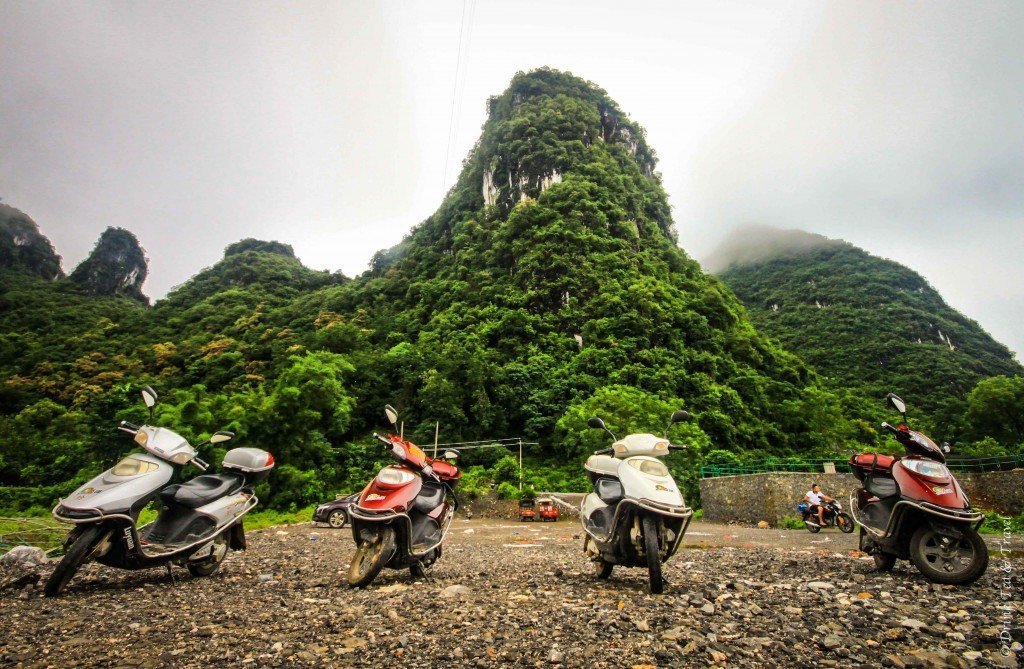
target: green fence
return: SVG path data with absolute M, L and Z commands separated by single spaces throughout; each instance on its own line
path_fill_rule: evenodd
M 834 471 L 838 473 L 850 473 L 851 469 L 848 456 L 838 456 L 834 458 L 805 459 L 799 458 L 769 458 L 757 463 L 745 464 L 711 464 L 701 467 L 701 478 L 711 478 L 725 476 L 765 473 L 822 473 L 828 471 Z M 947 465 L 950 470 L 958 472 L 977 472 L 1006 471 L 1024 467 L 1024 455 L 981 458 L 960 458 L 948 460 Z

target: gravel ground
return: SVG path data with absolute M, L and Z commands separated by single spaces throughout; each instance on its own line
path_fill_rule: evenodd
M 578 526 L 571 521 L 554 524 L 523 524 L 489 520 L 458 520 L 443 554 L 426 582 L 412 582 L 405 571 L 386 571 L 368 590 L 350 591 L 342 581 L 352 550 L 351 533 L 306 525 L 249 534 L 250 550 L 230 555 L 219 574 L 202 580 L 176 568 L 177 584 L 171 586 L 164 571 L 126 572 L 88 565 L 59 600 L 42 599 L 39 585 L 0 591 L 0 666 L 284 667 L 307 666 L 370 667 L 698 667 L 702 666 L 927 667 L 1016 666 L 1021 660 L 1024 566 L 1017 537 L 1010 558 L 994 559 L 987 574 L 974 587 L 934 587 L 904 562 L 891 574 L 873 574 L 870 560 L 856 552 L 856 537 L 829 531 L 819 534 L 694 523 L 683 550 L 666 567 L 666 595 L 648 596 L 644 570 L 617 568 L 610 581 L 596 581 L 583 558 Z M 1005 614 L 1013 622 L 1015 643 L 1007 656 L 1000 652 Z M 1003 568 L 1010 570 L 1012 590 L 1003 589 Z M 45 564 L 36 572 L 45 578 L 51 567 Z

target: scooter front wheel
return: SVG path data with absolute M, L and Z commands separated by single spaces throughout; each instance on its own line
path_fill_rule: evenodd
M 347 580 L 351 587 L 365 587 L 373 581 L 395 553 L 397 544 L 394 530 L 390 527 L 381 527 L 372 538 L 360 541 L 350 565 Z
M 78 571 L 85 563 L 104 534 L 103 528 L 97 525 L 92 525 L 83 528 L 74 539 L 69 549 L 47 581 L 44 587 L 44 594 L 48 597 L 54 597 L 61 593 L 66 586 Z
M 836 524 L 843 533 L 852 533 L 855 527 L 854 521 L 850 515 L 844 512 L 836 516 Z
M 653 516 L 645 515 L 642 520 L 642 528 L 645 544 L 646 559 L 649 573 L 650 587 L 651 594 L 662 594 L 664 582 L 662 575 L 662 568 L 659 548 L 658 529 L 658 520 Z
M 978 534 L 973 528 L 963 528 L 958 530 L 962 536 L 958 539 L 942 534 L 930 526 L 922 526 L 915 531 L 910 540 L 910 556 L 915 565 L 928 579 L 941 584 L 958 585 L 968 584 L 978 579 L 987 569 L 989 559 L 987 546 Z

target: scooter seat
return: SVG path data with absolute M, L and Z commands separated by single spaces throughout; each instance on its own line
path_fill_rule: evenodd
M 223 474 L 201 475 L 187 482 L 168 486 L 161 491 L 160 496 L 164 502 L 170 504 L 174 503 L 193 509 L 201 507 L 227 494 L 240 487 L 244 479 L 241 475 L 230 473 Z
M 412 508 L 425 513 L 429 513 L 441 505 L 444 500 L 445 492 L 443 486 L 433 482 L 424 481 L 419 493 L 413 502 Z

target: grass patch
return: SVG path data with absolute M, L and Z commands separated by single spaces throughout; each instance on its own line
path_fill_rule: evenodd
M 48 515 L 33 518 L 0 518 L 0 554 L 18 545 L 27 545 L 40 547 L 49 552 L 60 547 L 64 539 L 71 527 L 57 522 Z
M 805 523 L 799 518 L 792 516 L 785 516 L 779 524 L 779 528 L 792 530 L 801 529 L 805 529 Z
M 703 509 L 698 509 L 693 512 L 692 519 L 693 521 L 701 520 L 703 516 Z
M 30 517 L 0 517 L 0 555 L 16 545 L 28 545 L 40 547 L 49 552 L 59 549 L 72 526 L 58 522 L 47 512 L 36 514 Z M 258 530 L 273 526 L 298 524 L 311 521 L 314 510 L 313 505 L 294 512 L 285 512 L 269 509 L 253 511 L 244 517 L 244 526 L 247 531 Z M 157 511 L 151 503 L 140 513 L 137 525 L 141 527 L 155 520 L 157 516 Z
M 1024 514 L 1013 516 L 1001 516 L 996 512 L 991 510 L 981 509 L 980 511 L 984 514 L 985 520 L 979 530 L 980 534 L 1003 534 L 1008 528 L 1011 534 L 1020 534 L 1024 533 Z
M 314 510 L 314 506 L 309 506 L 294 512 L 286 512 L 270 509 L 254 511 L 246 515 L 244 522 L 246 530 L 257 530 L 278 525 L 290 525 L 311 522 Z

